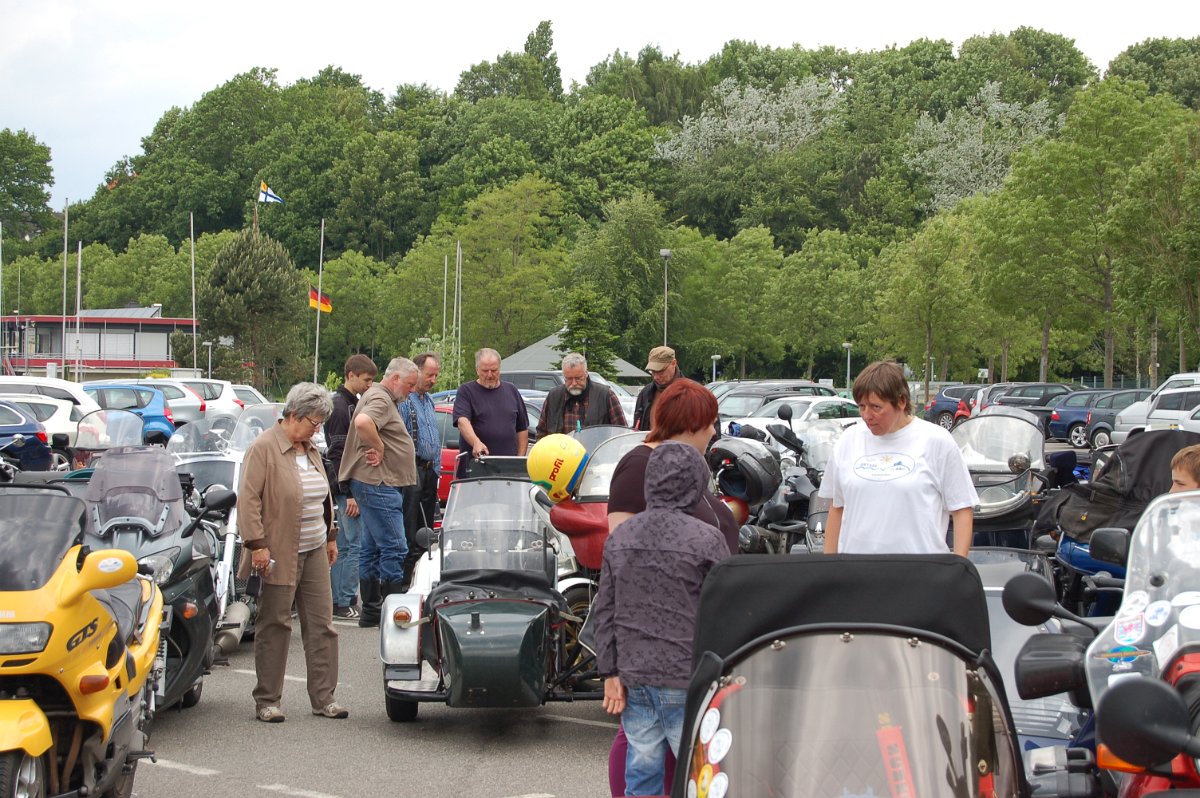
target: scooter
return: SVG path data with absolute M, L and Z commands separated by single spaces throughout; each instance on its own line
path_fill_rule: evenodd
M 89 796 L 126 797 L 131 795 L 138 759 L 154 756 L 145 748 L 155 707 L 156 684 L 163 674 L 156 663 L 164 597 L 151 580 L 137 575 L 138 567 L 131 553 L 109 548 L 94 550 L 83 543 L 85 505 L 60 485 L 15 485 L 0 487 L 0 685 L 0 796 Z

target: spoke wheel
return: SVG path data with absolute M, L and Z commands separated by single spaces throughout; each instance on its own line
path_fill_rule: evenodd
M 1088 444 L 1085 427 L 1081 424 L 1075 424 L 1070 427 L 1067 438 L 1071 446 L 1075 448 L 1087 448 Z
M 69 456 L 61 450 L 57 449 L 51 449 L 51 471 L 67 471 L 71 470 L 71 462 Z
M 32 757 L 23 751 L 8 751 L 0 755 L 0 798 L 45 798 L 47 791 L 45 776 L 44 759 L 40 757 Z

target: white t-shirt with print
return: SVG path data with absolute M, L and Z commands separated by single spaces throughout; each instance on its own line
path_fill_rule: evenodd
M 837 443 L 821 483 L 819 495 L 844 508 L 838 547 L 839 553 L 947 553 L 946 537 L 951 511 L 977 505 L 979 500 L 965 463 L 950 433 L 937 425 L 916 418 L 898 431 L 876 437 L 862 421 L 847 429 Z

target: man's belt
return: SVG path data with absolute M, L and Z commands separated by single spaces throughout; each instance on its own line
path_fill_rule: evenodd
M 427 469 L 432 468 L 434 464 L 432 461 L 423 459 L 417 456 L 415 459 L 417 467 L 421 469 Z

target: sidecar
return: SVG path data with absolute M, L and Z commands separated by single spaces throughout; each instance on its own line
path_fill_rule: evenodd
M 957 798 L 1012 798 L 1029 795 L 1001 677 L 990 655 L 989 617 L 981 579 L 970 561 L 951 555 L 811 555 L 763 558 L 738 556 L 716 566 L 705 580 L 699 608 L 691 683 L 672 795 L 720 797 L 745 795 L 826 798 L 953 795 Z
M 459 479 L 452 484 L 440 531 L 421 531 L 429 540 L 429 553 L 418 561 L 409 593 L 389 595 L 383 604 L 380 655 L 383 662 L 386 710 L 391 721 L 414 721 L 420 702 L 437 701 L 452 707 L 536 707 L 548 701 L 601 698 L 602 693 L 588 677 L 591 662 L 566 629 L 580 620 L 571 615 L 557 584 L 558 561 L 554 531 L 534 509 L 540 487 L 510 476 Z

